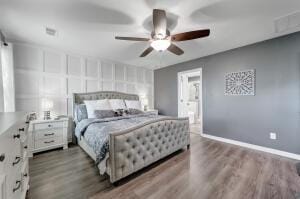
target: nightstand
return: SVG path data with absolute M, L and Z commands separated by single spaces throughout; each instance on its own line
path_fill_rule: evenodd
M 64 119 L 56 120 L 35 120 L 30 122 L 29 129 L 29 150 L 30 148 L 29 156 L 32 157 L 34 153 L 49 150 L 51 149 L 63 147 L 63 149 L 67 149 L 68 147 L 68 140 L 72 139 L 71 136 L 68 136 L 68 130 L 69 118 L 62 118 Z
M 145 111 L 144 112 L 153 114 L 158 115 L 158 110 L 154 109 L 147 109 L 149 110 Z

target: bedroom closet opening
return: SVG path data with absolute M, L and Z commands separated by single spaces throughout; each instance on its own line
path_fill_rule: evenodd
M 200 134 L 202 134 L 203 123 L 202 120 L 202 68 L 198 69 L 180 72 L 178 74 L 178 116 L 181 117 L 188 117 L 189 119 L 191 129 L 196 130 L 193 132 L 196 132 Z

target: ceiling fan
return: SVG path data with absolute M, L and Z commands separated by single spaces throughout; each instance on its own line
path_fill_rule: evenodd
M 155 49 L 156 50 L 160 52 L 167 50 L 177 55 L 181 55 L 185 52 L 173 43 L 173 42 L 177 42 L 196 39 L 209 36 L 210 32 L 210 30 L 208 29 L 191 31 L 189 32 L 180 33 L 173 35 L 171 35 L 169 30 L 167 28 L 167 23 L 166 12 L 163 10 L 158 9 L 154 9 L 153 12 L 153 23 L 154 29 L 151 33 L 151 38 L 128 37 L 121 37 L 117 36 L 114 38 L 118 40 L 141 41 L 145 41 L 150 43 L 150 45 L 140 56 L 140 57 L 144 57 L 146 56 Z

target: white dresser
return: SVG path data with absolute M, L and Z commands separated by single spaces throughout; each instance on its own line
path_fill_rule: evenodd
M 29 187 L 28 158 L 28 123 L 26 122 L 27 116 L 25 113 L 17 112 L 15 113 L 0 113 L 0 199 L 25 199 L 27 191 Z
M 51 149 L 63 147 L 63 149 L 67 149 L 68 147 L 68 142 L 71 142 L 72 140 L 71 134 L 68 134 L 68 129 L 69 119 L 67 118 L 62 118 L 64 119 L 56 120 L 35 120 L 30 122 L 29 131 L 29 157 L 32 157 L 33 153 L 49 150 Z

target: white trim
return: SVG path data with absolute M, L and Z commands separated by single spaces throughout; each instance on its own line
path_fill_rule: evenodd
M 184 71 L 178 72 L 177 77 L 177 90 L 178 88 L 177 95 L 177 106 L 178 116 L 179 118 L 180 102 L 180 83 L 181 85 L 180 76 L 183 74 L 190 73 L 194 73 L 199 72 L 200 74 L 200 78 L 199 95 L 199 99 L 200 103 L 199 104 L 200 108 L 200 112 L 199 114 L 201 123 L 200 121 L 201 128 L 200 126 L 200 135 L 204 134 L 203 133 L 203 99 L 202 91 L 203 89 L 202 84 L 203 78 L 202 67 L 200 67 L 195 69 Z
M 273 154 L 289 158 L 297 160 L 300 160 L 300 154 L 290 153 L 288 152 L 275 149 L 261 146 L 247 143 L 239 141 L 228 139 L 216 136 L 205 134 L 203 132 L 202 137 L 204 137 L 210 139 L 219 141 L 235 145 L 252 149 L 256 150 Z

